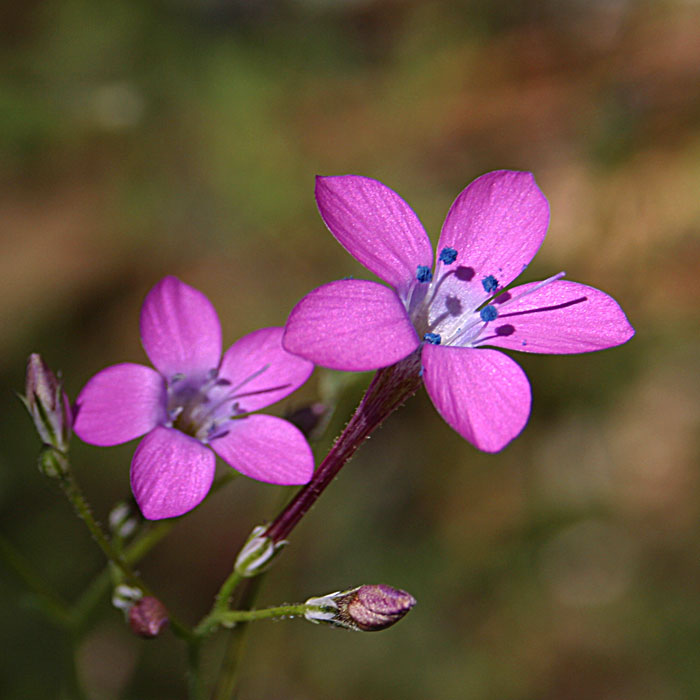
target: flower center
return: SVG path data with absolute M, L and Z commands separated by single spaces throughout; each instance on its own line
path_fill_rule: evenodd
M 270 364 L 266 364 L 235 385 L 229 380 L 218 376 L 218 370 L 212 369 L 204 376 L 187 377 L 181 374 L 174 375 L 168 383 L 168 405 L 167 410 L 169 418 L 168 427 L 172 427 L 206 444 L 227 434 L 232 421 L 245 415 L 248 411 L 240 405 L 238 399 L 272 391 L 281 387 L 269 387 L 247 391 L 240 390 L 268 370 Z
M 212 370 L 204 377 L 187 377 L 183 375 L 175 375 L 168 384 L 168 414 L 172 427 L 205 443 L 226 433 L 229 421 L 243 412 L 235 401 L 230 381 L 219 378 L 216 370 Z
M 446 247 L 440 251 L 434 275 L 426 266 L 418 266 L 414 283 L 409 293 L 405 306 L 420 337 L 427 343 L 468 347 L 475 347 L 484 341 L 485 331 L 492 326 L 506 306 L 523 297 L 564 276 L 563 271 L 514 296 L 509 292 L 505 292 L 496 275 L 490 274 L 479 277 L 474 269 L 464 265 L 456 264 L 458 253 L 455 249 Z M 490 329 L 487 337 L 493 337 Z

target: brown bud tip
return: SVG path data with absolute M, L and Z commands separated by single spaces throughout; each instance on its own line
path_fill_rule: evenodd
M 325 426 L 330 413 L 330 408 L 322 402 L 318 402 L 305 406 L 301 407 L 288 414 L 285 418 L 298 427 L 307 438 L 312 438 L 317 437 L 317 433 L 321 432 Z
M 357 589 L 355 596 L 347 605 L 347 615 L 358 628 L 364 631 L 376 631 L 384 629 L 394 624 L 407 614 L 416 603 L 415 599 L 410 593 L 383 584 L 364 585 Z
M 129 623 L 132 630 L 138 635 L 145 638 L 154 638 L 158 636 L 162 630 L 168 623 L 168 617 L 167 610 L 159 600 L 151 596 L 144 596 L 135 603 L 129 610 Z

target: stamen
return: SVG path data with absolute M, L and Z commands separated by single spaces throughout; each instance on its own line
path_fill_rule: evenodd
M 488 275 L 482 279 L 482 285 L 485 291 L 490 294 L 496 291 L 498 287 L 498 280 L 492 275 Z
M 228 398 L 233 398 L 236 394 L 237 391 L 248 383 L 256 378 L 266 371 L 270 367 L 269 363 L 268 363 L 245 379 L 237 385 L 231 388 L 228 395 Z
M 417 270 L 416 277 L 419 282 L 424 283 L 432 281 L 433 276 L 431 271 L 429 267 L 424 265 L 418 265 Z
M 456 260 L 458 253 L 456 249 L 449 247 L 444 247 L 441 251 L 439 255 L 439 260 L 446 264 L 452 264 Z
M 494 320 L 498 317 L 498 310 L 492 305 L 488 305 L 481 309 L 479 313 L 481 320 L 487 323 Z
M 529 295 L 537 291 L 543 287 L 565 276 L 566 273 L 563 271 L 540 282 L 528 290 L 526 290 L 504 302 L 501 306 L 502 308 L 525 296 Z
M 441 338 L 440 334 L 429 332 L 423 336 L 423 340 L 431 344 L 439 345 L 441 342 Z

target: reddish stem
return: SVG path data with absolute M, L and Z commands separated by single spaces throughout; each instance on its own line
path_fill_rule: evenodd
M 321 494 L 364 441 L 388 416 L 416 392 L 421 383 L 420 372 L 420 349 L 397 364 L 377 370 L 358 407 L 343 431 L 307 485 L 302 488 L 268 528 L 265 535 L 275 542 L 283 541 L 313 505 Z

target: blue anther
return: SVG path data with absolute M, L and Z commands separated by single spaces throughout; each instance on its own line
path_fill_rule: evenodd
M 482 278 L 482 285 L 485 291 L 490 294 L 496 291 L 498 287 L 498 280 L 492 275 Z
M 496 308 L 492 305 L 488 305 L 481 309 L 480 314 L 480 318 L 485 322 L 489 322 L 495 320 L 498 316 L 498 312 Z
M 422 283 L 429 282 L 432 280 L 433 276 L 431 271 L 429 267 L 424 265 L 417 265 L 417 271 L 416 276 L 418 281 Z
M 439 260 L 447 264 L 452 264 L 456 260 L 458 252 L 454 248 L 448 247 L 444 247 L 441 251 L 439 255 Z
M 440 334 L 430 332 L 423 335 L 423 340 L 431 344 L 439 345 L 441 342 L 441 338 Z
M 527 340 L 522 340 L 521 343 L 522 346 L 527 346 Z

